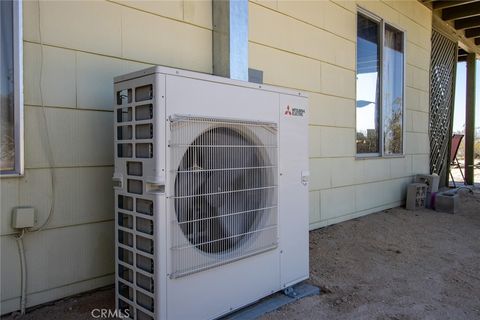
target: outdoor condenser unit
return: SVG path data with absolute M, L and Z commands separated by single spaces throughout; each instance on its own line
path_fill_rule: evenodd
M 115 78 L 115 169 L 114 176 L 116 223 L 116 307 L 126 311 L 135 319 L 211 319 L 216 318 L 308 278 L 308 121 L 307 98 L 304 94 L 274 87 L 242 82 L 204 74 L 162 67 L 154 67 Z

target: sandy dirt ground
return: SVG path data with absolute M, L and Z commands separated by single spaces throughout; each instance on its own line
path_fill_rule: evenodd
M 314 231 L 310 233 L 310 263 L 311 277 L 309 281 L 321 288 L 322 294 L 306 298 L 263 316 L 261 320 L 282 319 L 393 319 L 397 320 L 418 319 L 480 319 L 480 190 L 476 190 L 474 195 L 461 193 L 461 212 L 454 215 L 428 210 L 410 211 L 400 208 L 391 209 Z M 45 319 L 63 320 L 78 319 L 92 319 L 91 311 L 96 308 L 113 308 L 113 290 L 112 287 L 62 300 L 30 311 L 22 319 L 28 320 Z M 10 320 L 18 317 L 10 315 L 2 318 Z
M 310 237 L 310 254 L 311 282 L 321 288 L 324 293 L 318 296 L 306 298 L 263 317 L 262 320 L 277 319 L 395 319 L 401 320 L 412 319 L 480 319 L 480 193 L 478 189 L 474 195 L 461 194 L 461 212 L 454 215 L 427 210 L 413 211 L 397 208 L 374 214 L 311 232 Z

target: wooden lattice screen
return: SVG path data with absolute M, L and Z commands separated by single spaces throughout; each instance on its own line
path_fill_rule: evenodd
M 432 30 L 432 41 L 430 75 L 430 116 L 429 127 L 430 149 L 430 172 L 438 174 L 441 178 L 441 185 L 445 185 L 447 180 L 449 161 L 449 153 L 452 130 L 452 125 L 456 71 L 457 54 L 458 44 L 436 31 Z

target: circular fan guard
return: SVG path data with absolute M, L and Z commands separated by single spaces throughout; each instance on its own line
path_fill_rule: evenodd
M 225 127 L 215 127 L 204 132 L 193 141 L 184 154 L 180 162 L 175 180 L 175 210 L 180 228 L 187 239 L 200 250 L 207 253 L 221 253 L 236 249 L 240 244 L 259 223 L 262 205 L 266 194 L 260 187 L 268 185 L 266 172 L 260 169 L 264 160 L 260 150 L 250 138 L 231 128 Z

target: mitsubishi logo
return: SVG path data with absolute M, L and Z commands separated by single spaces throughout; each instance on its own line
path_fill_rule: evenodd
M 303 117 L 304 113 L 305 113 L 305 109 L 299 108 L 291 108 L 288 104 L 284 113 L 284 115 L 291 116 L 296 116 Z
M 292 115 L 292 113 L 290 109 L 290 106 L 287 106 L 287 108 L 284 114 L 287 115 Z

